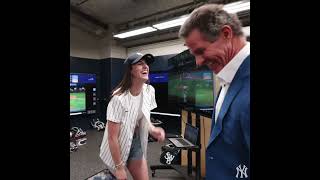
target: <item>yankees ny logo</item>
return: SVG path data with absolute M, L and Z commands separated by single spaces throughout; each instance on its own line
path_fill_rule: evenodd
M 241 169 L 241 164 L 237 167 L 236 168 L 237 171 L 236 178 L 238 178 L 239 174 L 240 171 L 240 178 L 247 178 L 248 177 L 247 173 L 247 169 L 248 169 L 244 164 L 242 168 Z
M 171 164 L 171 162 L 174 158 L 176 156 L 171 155 L 169 151 L 168 153 L 167 151 L 166 156 L 163 157 L 167 160 L 166 162 L 167 164 Z

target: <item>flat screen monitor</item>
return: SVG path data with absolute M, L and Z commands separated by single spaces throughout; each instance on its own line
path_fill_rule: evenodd
M 86 93 L 84 92 L 70 92 L 70 113 L 81 112 L 86 111 Z
M 87 114 L 94 114 L 96 111 L 97 98 L 96 85 L 96 76 L 95 74 L 83 73 L 70 73 L 70 115 Z
M 163 72 L 159 73 L 150 73 L 149 76 L 150 83 L 167 83 L 168 81 L 168 73 L 166 72 Z
M 168 89 L 168 98 L 169 102 L 187 106 L 191 106 L 197 108 L 209 108 L 213 107 L 213 101 L 214 103 L 213 94 L 213 73 L 208 70 L 200 70 L 202 71 L 179 72 L 173 72 L 169 74 Z

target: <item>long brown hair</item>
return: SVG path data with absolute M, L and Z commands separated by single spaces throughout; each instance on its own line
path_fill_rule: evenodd
M 128 65 L 125 70 L 124 76 L 123 77 L 120 83 L 113 89 L 111 93 L 111 97 L 113 97 L 115 95 L 120 95 L 124 93 L 128 90 L 129 90 L 132 84 L 132 79 L 131 75 L 132 65 Z M 149 79 L 146 83 L 147 84 L 149 84 L 150 83 Z

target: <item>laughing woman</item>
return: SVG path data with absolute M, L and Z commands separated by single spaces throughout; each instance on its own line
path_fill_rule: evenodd
M 158 127 L 153 126 L 150 120 L 150 111 L 157 107 L 155 99 L 155 91 L 153 87 L 147 84 L 149 73 L 149 66 L 154 60 L 153 55 L 149 54 L 144 55 L 140 53 L 135 53 L 127 58 L 124 63 L 126 66 L 126 70 L 122 80 L 112 93 L 112 96 L 107 108 L 107 123 L 100 149 L 100 156 L 103 161 L 113 173 L 117 179 L 122 180 L 127 179 L 125 167 L 127 167 L 130 173 L 135 180 L 149 180 L 146 158 L 148 138 L 149 133 L 156 139 L 161 142 L 164 141 L 165 133 L 163 129 Z

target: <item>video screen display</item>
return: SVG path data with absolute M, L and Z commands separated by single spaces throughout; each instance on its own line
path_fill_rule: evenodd
M 96 112 L 97 100 L 96 79 L 96 75 L 94 74 L 80 73 L 70 73 L 70 115 L 87 114 L 93 114 Z
M 150 83 L 167 83 L 168 81 L 168 73 L 150 73 L 149 76 Z
M 70 111 L 71 113 L 76 112 L 81 112 L 86 110 L 86 93 L 84 92 L 70 92 Z
M 190 72 L 182 72 L 172 73 L 169 75 L 168 88 L 168 97 L 170 102 L 175 101 L 179 104 L 184 104 L 201 108 L 202 107 L 213 107 L 213 75 L 211 71 L 192 71 Z

